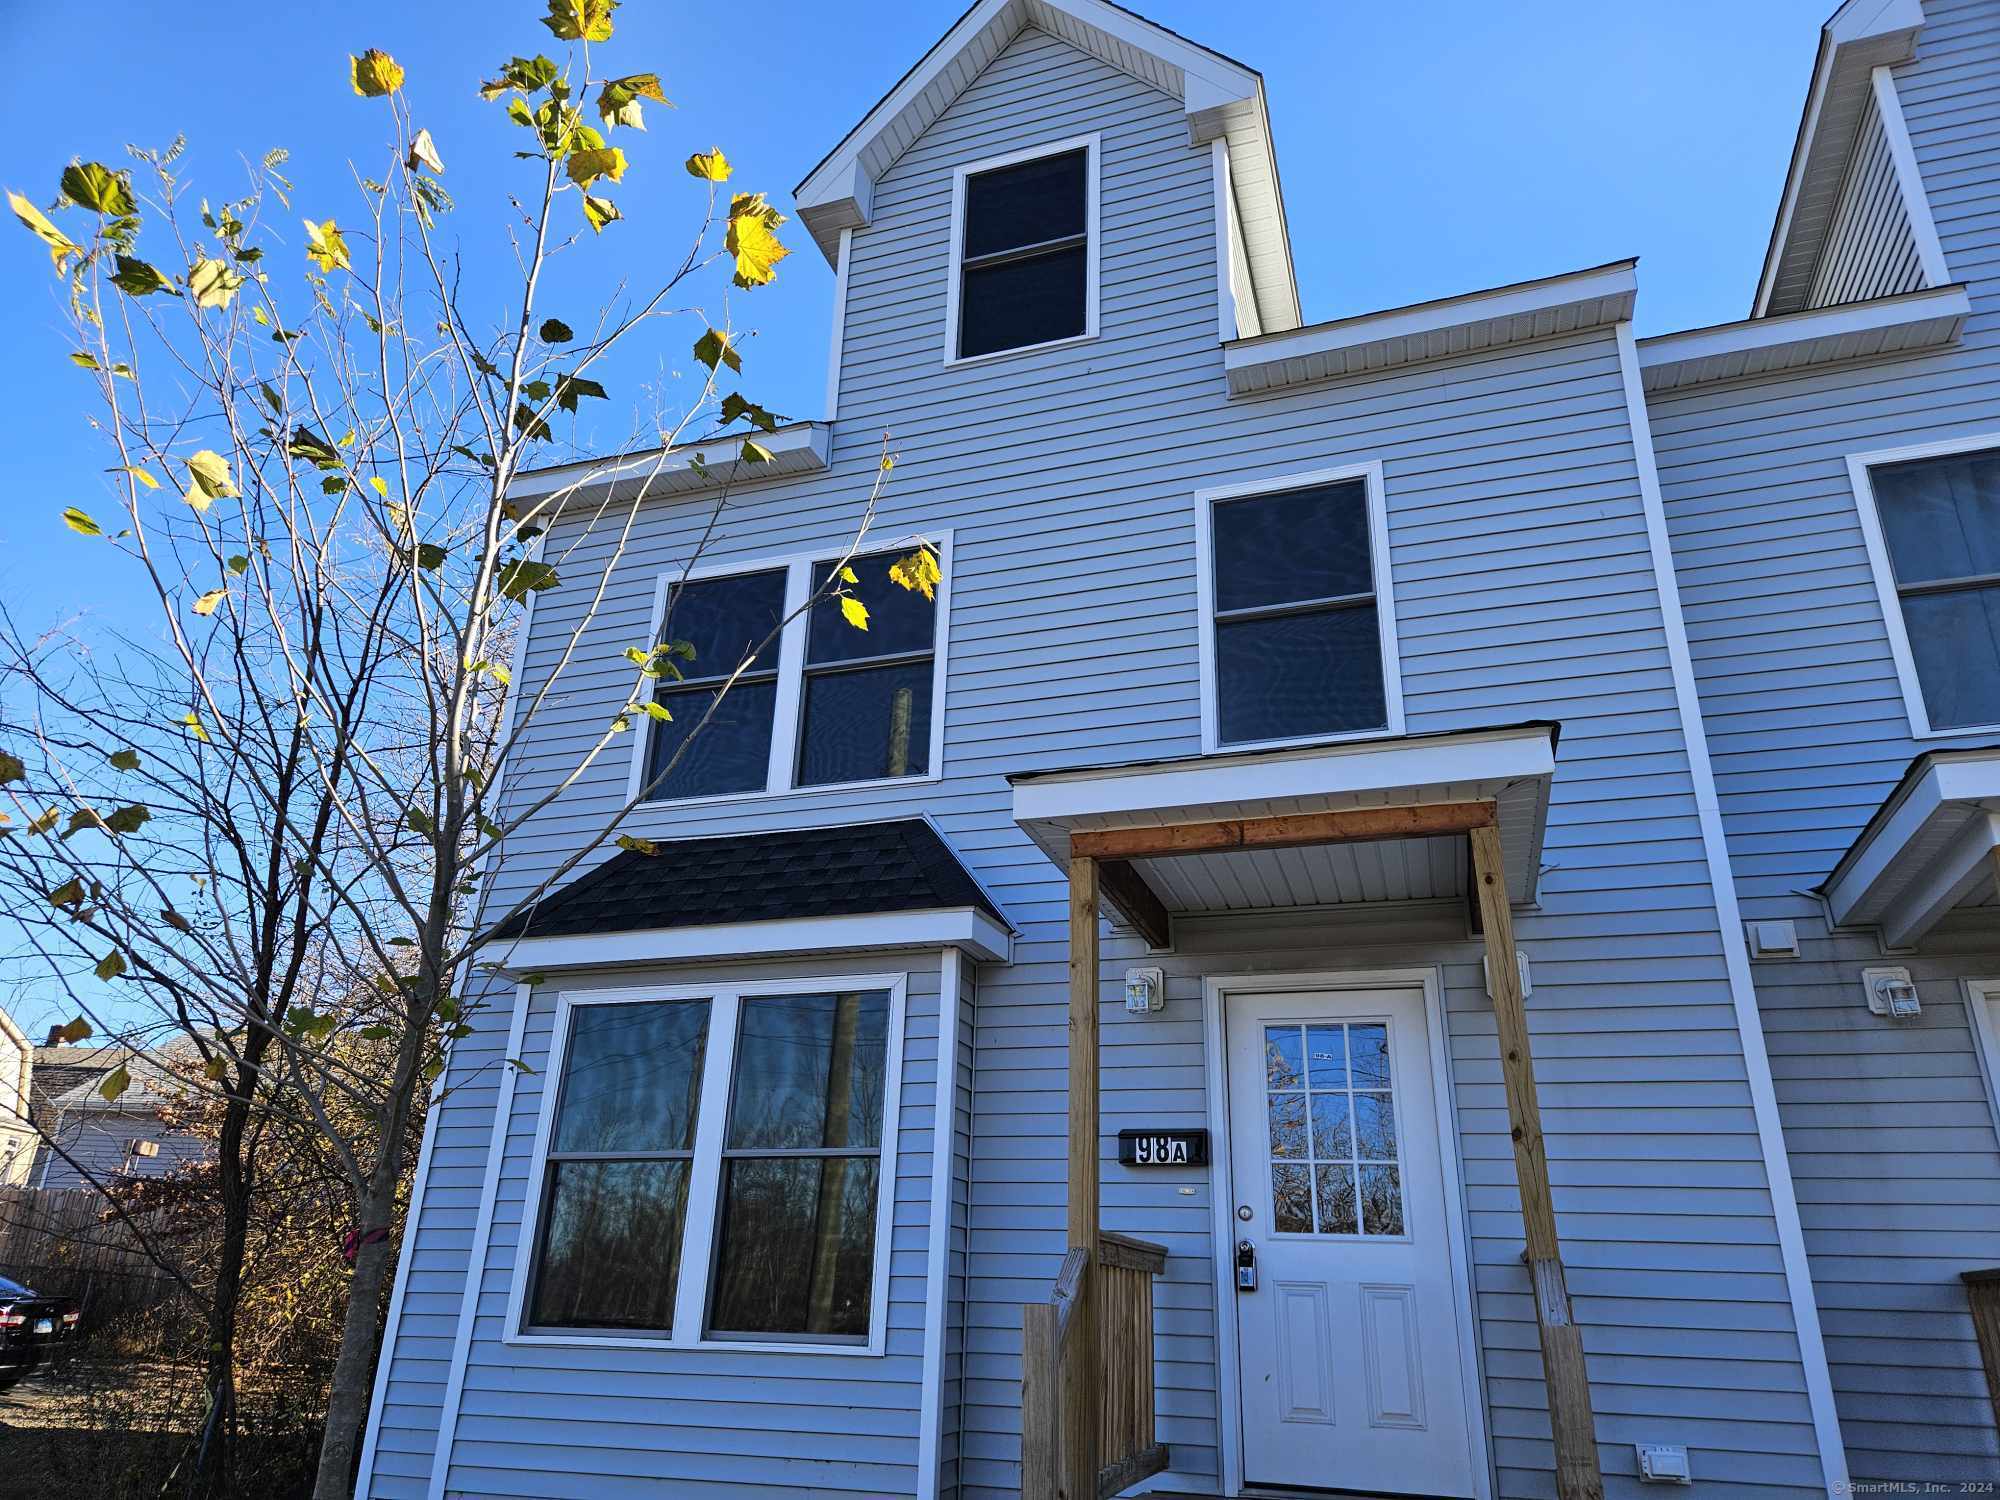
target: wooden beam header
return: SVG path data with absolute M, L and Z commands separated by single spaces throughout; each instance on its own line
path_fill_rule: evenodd
M 1327 812 L 1070 833 L 1071 856 L 1116 860 L 1172 857 L 1241 849 L 1282 849 L 1324 844 L 1452 835 L 1497 825 L 1496 804 L 1484 801 L 1361 808 Z

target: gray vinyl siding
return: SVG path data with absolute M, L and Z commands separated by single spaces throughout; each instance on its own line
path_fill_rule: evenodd
M 56 1149 L 47 1151 L 44 1176 L 35 1177 L 36 1185 L 54 1190 L 108 1183 L 122 1173 L 139 1178 L 161 1177 L 205 1155 L 207 1148 L 202 1140 L 170 1131 L 152 1111 L 131 1111 L 90 1108 L 64 1111 L 55 1132 Z M 133 1140 L 148 1139 L 160 1146 L 157 1156 L 134 1157 L 130 1150 Z
M 874 535 L 954 532 L 942 778 L 639 811 L 624 826 L 657 839 L 928 813 L 1020 930 L 1011 965 L 982 965 L 965 1025 L 964 1252 L 949 1261 L 962 1329 L 943 1454 L 961 1495 L 996 1500 L 1019 1491 L 1020 1305 L 1046 1296 L 1063 1251 L 1066 893 L 1058 873 L 1012 824 L 1006 773 L 1199 753 L 1193 497 L 1200 488 L 1369 460 L 1383 463 L 1408 729 L 1419 732 L 1551 718 L 1563 724 L 1539 907 L 1520 916 L 1557 1209 L 1596 1389 L 1604 1461 L 1624 1497 L 1637 1438 L 1689 1442 L 1705 1489 L 1762 1498 L 1824 1493 L 1648 546 L 1616 342 L 1608 329 L 1246 401 L 1227 401 L 1217 345 L 1214 198 L 1208 151 L 1190 148 L 1180 103 L 1032 30 L 1012 44 L 877 183 L 872 224 L 852 237 L 834 455 L 828 473 L 735 493 L 705 561 L 764 559 L 844 542 L 862 511 L 885 430 L 899 458 Z M 522 1349 L 498 1343 L 540 1076 L 522 1075 L 508 1122 L 498 1213 L 484 1263 L 452 1483 L 469 1494 L 626 1494 L 710 1494 L 909 1493 L 914 1483 L 927 1167 L 904 1166 L 914 1219 L 899 1232 L 890 1358 L 855 1379 L 798 1357 Z M 1166 1011 L 1129 1022 L 1114 1003 L 1130 940 L 1105 947 L 1104 1124 L 1202 1122 L 1207 1106 L 1198 976 L 1228 970 L 1443 965 L 1484 1389 L 1501 1496 L 1540 1500 L 1552 1491 L 1551 1452 L 1492 1022 L 1462 918 L 1367 909 L 1342 917 L 1340 942 L 1247 921 L 1174 959 Z M 1094 342 L 959 368 L 942 367 L 951 172 L 958 163 L 1101 131 L 1101 336 Z M 623 649 L 645 639 L 657 574 L 685 559 L 712 512 L 700 501 L 650 505 L 625 552 L 558 527 L 550 549 L 568 586 L 541 596 L 520 682 L 532 694 L 603 576 L 606 596 L 511 785 L 527 798 L 569 772 L 629 689 Z M 457 1309 L 494 1102 L 478 1091 L 476 1045 L 463 1056 L 419 1226 L 374 1493 L 392 1495 L 428 1439 Z M 1207 1182 L 1136 1176 L 1106 1166 L 1105 1224 L 1170 1246 L 1156 1333 L 1160 1431 L 1187 1486 L 1214 1485 L 1222 1421 Z M 518 838 L 494 878 L 497 904 L 518 899 L 623 802 L 623 754 L 595 764 Z M 903 1115 L 917 1159 L 933 1100 L 913 1057 Z M 535 1064 L 548 1031 L 541 999 L 524 1050 Z
M 513 1093 L 446 1495 L 586 1500 L 660 1494 L 662 1482 L 746 1500 L 800 1493 L 879 1495 L 913 1493 L 922 1353 L 939 1009 L 939 954 L 927 952 L 617 972 L 541 986 L 532 996 L 520 1055 L 528 1065 Z M 547 1068 L 558 989 L 580 998 L 593 988 L 730 979 L 835 976 L 856 973 L 907 973 L 896 1160 L 882 1173 L 883 1190 L 894 1192 L 885 1353 L 781 1353 L 502 1343 L 510 1293 L 528 1263 L 521 1240 L 524 1213 L 540 1189 L 531 1172 L 534 1142 L 551 1076 Z
M 1986 0 L 1928 0 L 1916 57 L 1894 75 L 1951 277 L 1969 284 L 1973 310 L 1958 348 L 1809 375 L 1744 382 L 1653 399 L 1650 411 L 1675 558 L 1730 851 L 1747 915 L 1797 921 L 1804 958 L 1755 964 L 1754 972 L 1852 1475 L 1858 1483 L 1992 1478 L 2000 1451 L 1958 1271 L 2000 1262 L 2000 1169 L 1990 1097 L 1974 1051 L 1960 980 L 2000 975 L 2000 945 L 1963 925 L 1933 934 L 1918 955 L 1884 956 L 1873 932 L 1828 933 L 1821 904 L 1811 895 L 1919 750 L 1954 739 L 1913 740 L 1844 462 L 1849 454 L 2000 430 L 2000 8 Z M 1920 986 L 1924 1016 L 1896 1025 L 1866 1012 L 1858 971 L 1879 962 L 1907 963 Z
M 1830 217 L 1827 238 L 1810 282 L 1805 307 L 1818 308 L 1918 290 L 1925 282 L 1879 110 L 1871 98 L 1859 124 L 1854 155 Z

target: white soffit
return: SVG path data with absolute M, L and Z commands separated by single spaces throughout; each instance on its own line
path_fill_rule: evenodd
M 1952 285 L 1860 302 L 1641 339 L 1637 345 L 1644 389 L 1649 393 L 1665 393 L 1720 381 L 1764 375 L 1889 354 L 1915 352 L 1956 343 L 1971 307 L 1963 285 Z
M 1225 139 L 1259 314 L 1266 328 L 1296 328 L 1302 319 L 1261 76 L 1253 70 L 1104 0 L 978 0 L 793 192 L 799 214 L 830 264 L 837 264 L 840 232 L 870 223 L 874 184 L 1018 34 L 1031 27 L 1048 33 L 1184 103 L 1191 147 Z
M 1931 752 L 1918 758 L 1822 887 L 1836 924 L 1880 927 L 1884 944 L 1893 948 L 1914 943 L 1954 908 L 1988 905 L 1995 881 L 1993 851 L 2000 848 L 2000 747 Z
M 1611 325 L 1631 317 L 1637 290 L 1635 259 L 1420 304 L 1228 342 L 1223 351 L 1230 394 L 1242 395 L 1495 349 L 1532 340 Z
M 1873 96 L 1872 69 L 1909 60 L 1924 19 L 1920 0 L 1848 0 L 1824 26 L 1807 99 L 1751 316 L 1794 312 L 1803 307 L 1865 114 Z
M 1059 868 L 1067 868 L 1072 833 L 1368 808 L 1484 801 L 1495 802 L 1512 901 L 1532 901 L 1537 887 L 1558 727 L 1540 723 L 1505 728 L 1351 741 L 1323 746 L 1031 774 L 1013 778 L 1013 819 Z M 1430 899 L 1464 892 L 1463 837 L 1438 837 L 1268 850 L 1236 850 L 1134 862 L 1170 911 L 1334 905 L 1348 901 Z
M 831 450 L 831 425 L 825 422 L 796 422 L 769 433 L 740 434 L 634 453 L 519 472 L 508 492 L 511 498 L 533 500 L 569 490 L 595 489 L 612 483 L 650 495 L 689 494 L 721 488 L 725 484 L 746 484 L 825 470 Z M 744 462 L 740 456 L 745 438 L 754 438 L 771 456 L 767 462 Z

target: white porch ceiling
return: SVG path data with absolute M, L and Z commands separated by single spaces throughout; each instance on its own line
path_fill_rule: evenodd
M 1969 750 L 1931 752 L 1917 759 L 1821 888 L 1837 925 L 1879 926 L 1885 946 L 1900 947 L 1917 942 L 1951 911 L 1995 905 L 1995 850 L 2000 850 L 2000 746 Z

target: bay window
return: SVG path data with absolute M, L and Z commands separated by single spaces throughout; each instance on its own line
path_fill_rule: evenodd
M 522 1338 L 630 1337 L 677 1344 L 790 1344 L 879 1350 L 887 1263 L 887 1199 L 892 1190 L 903 978 L 873 977 L 702 987 L 703 992 L 615 991 L 566 998 L 558 1009 L 553 1105 L 537 1160 L 535 1252 L 512 1325 Z

